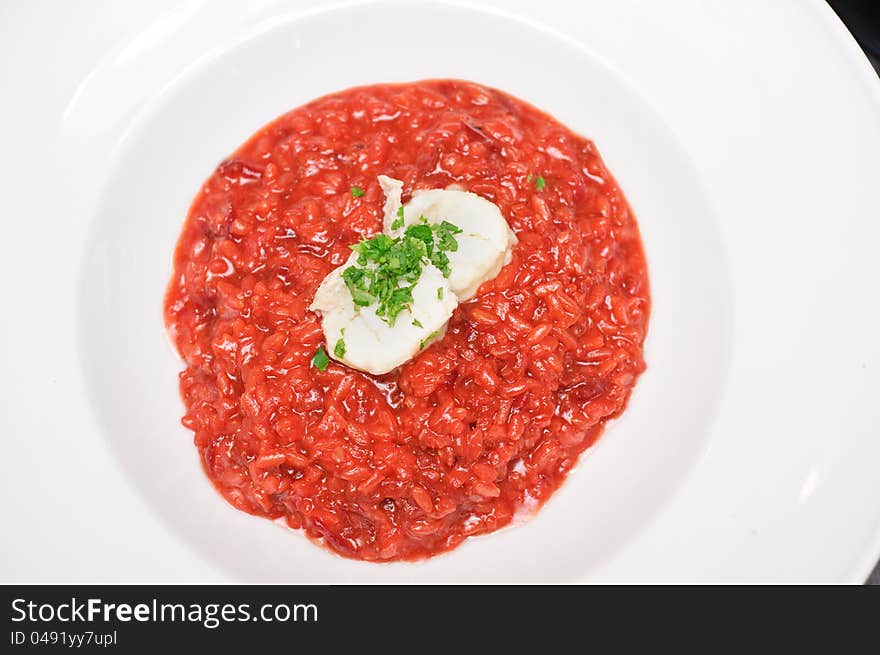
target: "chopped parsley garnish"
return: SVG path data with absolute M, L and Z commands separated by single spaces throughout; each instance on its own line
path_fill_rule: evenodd
M 344 340 L 341 338 L 337 340 L 334 349 L 334 355 L 338 358 L 343 358 L 346 353 L 346 346 Z
M 534 179 L 534 175 L 530 173 L 527 177 L 526 180 L 527 183 L 532 183 L 533 179 Z
M 546 185 L 545 179 L 541 176 L 538 176 L 535 180 L 535 186 L 537 191 L 543 191 Z
M 412 325 L 419 328 L 423 328 L 424 327 L 422 323 L 417 319 L 413 319 L 412 321 Z
M 365 191 L 361 188 L 357 186 L 352 186 L 351 189 L 351 193 L 352 197 L 357 198 L 358 198 L 362 197 L 365 193 Z
M 437 292 L 437 298 L 438 300 L 442 300 L 444 295 L 444 292 L 442 287 L 438 287 Z
M 329 364 L 329 358 L 327 354 L 323 348 L 319 346 L 314 355 L 312 359 L 312 363 L 318 370 L 322 371 L 326 371 Z
M 423 266 L 429 262 L 438 268 L 446 278 L 451 272 L 447 252 L 457 251 L 458 243 L 454 235 L 463 232 L 460 228 L 445 220 L 437 224 L 429 224 L 425 217 L 420 217 L 419 222 L 406 228 L 403 235 L 395 238 L 380 234 L 351 246 L 352 250 L 358 254 L 356 263 L 342 271 L 342 278 L 352 297 L 354 304 L 359 307 L 376 306 L 376 314 L 392 327 L 399 313 L 405 309 L 409 309 L 413 300 L 412 292 L 421 274 Z
M 420 350 L 424 349 L 428 343 L 438 336 L 439 336 L 440 332 L 439 331 L 435 331 L 430 334 L 424 339 L 420 342 L 419 349 Z
M 391 230 L 396 230 L 404 226 L 404 209 L 401 205 L 397 212 L 397 218 L 392 222 L 390 226 Z

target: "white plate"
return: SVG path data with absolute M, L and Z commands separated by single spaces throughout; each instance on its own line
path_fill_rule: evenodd
M 126 4 L 102 2 L 54 6 L 49 18 L 28 2 L 6 9 L 0 21 L 0 55 L 19 65 L 4 72 L 1 132 L 9 153 L 0 164 L 5 190 L 4 408 L 7 417 L 2 581 L 284 581 L 289 582 L 862 581 L 880 551 L 880 490 L 874 482 L 880 454 L 880 349 L 875 338 L 880 280 L 877 181 L 880 177 L 880 87 L 867 62 L 829 9 L 820 3 L 503 3 L 478 9 L 451 4 L 359 4 L 320 9 L 317 2 Z M 288 532 L 228 508 L 203 478 L 189 434 L 179 426 L 175 373 L 179 365 L 161 331 L 161 300 L 174 241 L 191 197 L 216 163 L 265 121 L 313 97 L 355 84 L 442 76 L 469 78 L 505 89 L 549 111 L 595 141 L 637 212 L 649 260 L 654 303 L 645 374 L 623 419 L 615 423 L 536 519 L 421 564 L 373 565 L 342 560 Z

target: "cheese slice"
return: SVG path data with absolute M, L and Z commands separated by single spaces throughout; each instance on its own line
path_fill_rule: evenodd
M 446 253 L 449 258 L 451 273 L 449 279 L 450 286 L 461 303 L 472 297 L 482 283 L 495 277 L 512 256 L 512 249 L 517 240 L 497 206 L 488 200 L 476 194 L 459 190 L 436 189 L 416 192 L 404 207 L 404 226 L 416 224 L 423 217 L 432 224 L 448 221 L 463 230 L 455 236 L 459 246 L 456 251 Z
M 412 304 L 399 313 L 392 325 L 376 314 L 376 306 L 359 307 L 355 305 L 342 276 L 344 270 L 356 264 L 358 255 L 353 253 L 347 263 L 332 271 L 320 284 L 310 308 L 321 316 L 329 356 L 353 368 L 377 375 L 386 373 L 403 364 L 445 333 L 446 326 L 457 304 L 472 297 L 482 283 L 494 277 L 511 258 L 511 251 L 516 239 L 496 205 L 478 195 L 457 189 L 438 189 L 415 192 L 406 206 L 401 204 L 403 185 L 401 181 L 382 175 L 377 178 L 386 198 L 383 208 L 383 231 L 393 238 L 401 236 L 407 227 L 425 220 L 432 224 L 448 221 L 463 230 L 454 236 L 459 247 L 454 251 L 446 251 L 451 266 L 448 279 L 433 264 L 425 263 L 412 292 Z M 337 355 L 336 344 L 341 341 L 344 345 Z M 403 222 L 399 225 L 401 206 L 403 210 Z
M 361 308 L 355 305 L 342 277 L 342 271 L 356 263 L 357 255 L 353 253 L 349 261 L 331 272 L 320 285 L 310 308 L 322 316 L 322 326 L 329 356 L 353 368 L 377 375 L 386 373 L 403 364 L 445 333 L 445 327 L 458 303 L 441 271 L 431 264 L 425 265 L 418 281 L 413 288 L 411 308 L 402 310 L 392 325 L 376 314 L 376 305 Z M 335 346 L 340 339 L 345 343 L 344 356 L 335 355 Z

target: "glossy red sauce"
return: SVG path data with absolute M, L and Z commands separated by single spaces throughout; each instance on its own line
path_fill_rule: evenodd
M 193 432 L 207 474 L 229 503 L 246 512 L 286 522 L 344 556 L 367 560 L 419 559 L 453 548 L 470 536 L 494 531 L 536 508 L 558 488 L 582 452 L 599 437 L 607 420 L 620 414 L 644 365 L 642 349 L 650 311 L 646 266 L 635 218 L 593 143 L 511 95 L 468 82 L 441 80 L 357 88 L 327 96 L 287 113 L 260 130 L 215 170 L 194 200 L 177 247 L 165 309 L 166 323 L 186 366 L 179 379 L 186 412 L 182 423 Z M 496 203 L 519 238 L 510 263 L 453 314 L 446 337 L 394 372 L 376 378 L 333 362 L 324 373 L 310 364 L 323 339 L 319 319 L 307 309 L 323 276 L 347 259 L 350 245 L 381 230 L 382 195 L 375 177 L 381 173 L 404 180 L 404 201 L 413 190 L 459 185 Z M 361 198 L 351 196 L 352 185 L 366 190 Z

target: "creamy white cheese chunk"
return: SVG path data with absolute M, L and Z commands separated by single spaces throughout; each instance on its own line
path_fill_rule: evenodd
M 386 198 L 383 209 L 383 231 L 393 238 L 401 236 L 407 226 L 420 222 L 422 217 L 432 224 L 448 221 L 463 230 L 454 236 L 458 244 L 457 251 L 447 251 L 451 272 L 447 279 L 435 265 L 425 263 L 412 292 L 412 301 L 409 308 L 402 310 L 392 325 L 376 314 L 376 306 L 357 307 L 342 276 L 343 271 L 357 263 L 358 255 L 353 253 L 347 262 L 330 273 L 319 286 L 310 309 L 320 315 L 329 356 L 353 368 L 377 375 L 386 373 L 403 364 L 445 333 L 446 325 L 458 303 L 472 297 L 482 283 L 494 277 L 509 260 L 516 239 L 496 205 L 475 194 L 455 189 L 417 191 L 406 205 L 401 204 L 403 182 L 383 175 L 377 178 Z M 342 340 L 345 348 L 336 353 L 336 344 Z M 402 225 L 399 212 L 402 206 L 404 211 Z
M 404 228 L 392 229 L 392 225 L 398 216 L 398 211 L 402 205 L 401 200 L 403 185 L 402 181 L 383 175 L 379 175 L 377 179 L 382 190 L 385 196 L 385 202 L 383 206 L 383 232 L 388 235 L 394 237 L 399 236 L 402 232 Z
M 355 305 L 342 277 L 342 271 L 356 263 L 357 255 L 353 254 L 347 263 L 333 270 L 320 285 L 310 308 L 321 314 L 328 355 L 353 368 L 377 375 L 386 373 L 403 364 L 444 333 L 446 324 L 457 305 L 457 301 L 441 271 L 431 264 L 425 264 L 418 281 L 413 288 L 411 308 L 402 310 L 392 326 L 376 314 L 376 306 L 359 307 Z M 334 354 L 335 346 L 340 339 L 345 343 L 344 356 Z
M 504 265 L 510 261 L 512 248 L 517 240 L 498 208 L 495 204 L 476 194 L 459 190 L 436 189 L 414 192 L 411 200 L 404 207 L 404 226 L 417 223 L 422 216 L 432 225 L 446 220 L 460 228 L 463 232 L 456 235 L 458 250 L 448 253 L 451 271 L 449 284 L 461 303 L 472 297 L 482 283 L 495 277 Z

